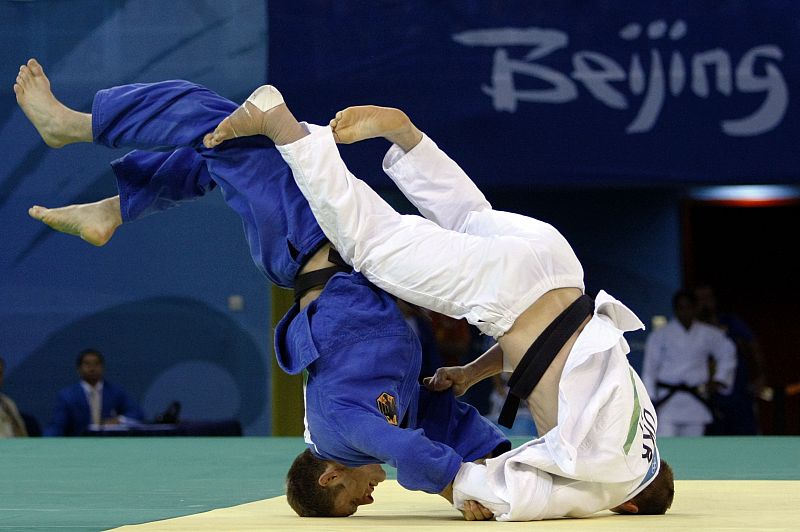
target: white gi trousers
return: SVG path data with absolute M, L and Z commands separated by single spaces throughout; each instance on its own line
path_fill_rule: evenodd
M 321 228 L 345 260 L 377 286 L 406 301 L 457 319 L 465 318 L 484 333 L 497 338 L 508 330 L 520 314 L 547 291 L 565 287 L 584 289 L 582 267 L 566 239 L 549 224 L 517 214 L 493 210 L 487 200 L 458 165 L 450 159 L 427 136 L 407 154 L 394 145 L 384 160 L 384 169 L 404 194 L 425 217 L 399 214 L 368 186 L 349 172 L 341 158 L 329 127 L 307 125 L 311 134 L 296 142 L 278 148 L 291 169 Z

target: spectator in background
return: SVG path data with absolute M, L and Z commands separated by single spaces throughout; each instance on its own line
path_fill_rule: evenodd
M 737 362 L 734 383 L 730 395 L 717 394 L 712 401 L 720 414 L 707 429 L 706 434 L 717 435 L 754 435 L 759 433 L 756 412 L 757 403 L 756 399 L 764 388 L 765 384 L 762 352 L 754 334 L 748 325 L 738 317 L 730 313 L 719 313 L 716 295 L 710 285 L 698 285 L 694 291 L 697 302 L 697 318 L 701 321 L 717 328 L 724 332 L 735 345 Z
M 91 425 L 112 425 L 142 420 L 143 416 L 141 410 L 128 396 L 122 388 L 104 380 L 104 357 L 97 349 L 84 349 L 77 358 L 77 371 L 81 381 L 60 391 L 52 420 L 44 432 L 44 436 L 79 436 L 84 434 Z
M 5 394 L 0 393 L 0 438 L 25 437 L 28 435 L 25 424 L 14 401 Z M 6 364 L 4 359 L 0 356 L 0 389 L 2 389 Z
M 720 329 L 697 320 L 697 308 L 694 292 L 679 289 L 672 298 L 674 317 L 664 326 L 649 334 L 645 346 L 642 379 L 658 412 L 658 436 L 703 436 L 706 426 L 713 421 L 713 406 L 710 400 L 714 393 L 731 394 L 736 368 L 736 347 Z

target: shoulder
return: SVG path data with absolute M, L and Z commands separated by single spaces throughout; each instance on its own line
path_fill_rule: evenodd
M 718 327 L 705 323 L 699 321 L 695 321 L 692 326 L 695 330 L 704 335 L 714 337 L 721 336 L 725 336 L 724 331 Z

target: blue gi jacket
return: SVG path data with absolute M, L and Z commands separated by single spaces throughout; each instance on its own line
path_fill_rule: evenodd
M 398 482 L 408 489 L 437 493 L 453 480 L 464 458 L 449 446 L 429 439 L 424 432 L 424 425 L 435 421 L 418 413 L 420 390 L 417 380 L 421 363 L 421 350 L 416 336 L 406 323 L 393 298 L 370 283 L 359 273 L 336 275 L 329 281 L 320 297 L 302 311 L 295 305 L 279 324 L 274 338 L 279 366 L 293 375 L 307 368 L 308 376 L 305 387 L 307 440 L 316 456 L 353 467 L 372 463 L 385 462 L 397 468 Z M 489 452 L 504 439 L 485 432 L 481 442 L 471 441 L 484 445 L 483 454 Z M 408 419 L 408 428 L 399 428 L 403 419 Z M 447 424 L 439 415 L 435 422 Z

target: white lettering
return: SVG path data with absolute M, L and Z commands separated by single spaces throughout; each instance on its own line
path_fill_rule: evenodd
M 722 133 L 732 136 L 750 136 L 762 134 L 775 128 L 785 116 L 789 101 L 788 85 L 777 63 L 783 59 L 783 51 L 776 45 L 755 46 L 745 53 L 736 65 L 734 75 L 732 55 L 721 47 L 689 54 L 679 49 L 673 49 L 662 55 L 663 45 L 655 46 L 660 42 L 679 41 L 688 33 L 688 25 L 681 19 L 670 25 L 665 20 L 655 20 L 645 27 L 636 22 L 625 25 L 618 33 L 619 38 L 632 44 L 639 41 L 652 43 L 643 55 L 633 50 L 626 71 L 617 60 L 599 51 L 579 50 L 571 54 L 572 73 L 567 74 L 543 63 L 556 51 L 562 51 L 569 46 L 569 34 L 556 29 L 538 28 L 499 28 L 471 30 L 452 35 L 453 40 L 465 46 L 495 48 L 490 83 L 480 87 L 491 100 L 496 111 L 515 112 L 520 102 L 564 104 L 580 97 L 578 87 L 582 86 L 594 99 L 615 110 L 629 110 L 632 100 L 640 100 L 638 111 L 626 129 L 626 133 L 645 134 L 656 126 L 668 95 L 675 97 L 681 95 L 688 84 L 691 93 L 705 100 L 716 94 L 731 96 L 736 91 L 749 94 L 764 94 L 764 98 L 757 109 L 748 116 L 721 121 Z M 534 88 L 518 88 L 519 77 L 532 81 Z M 511 48 L 526 47 L 528 52 L 513 56 Z

